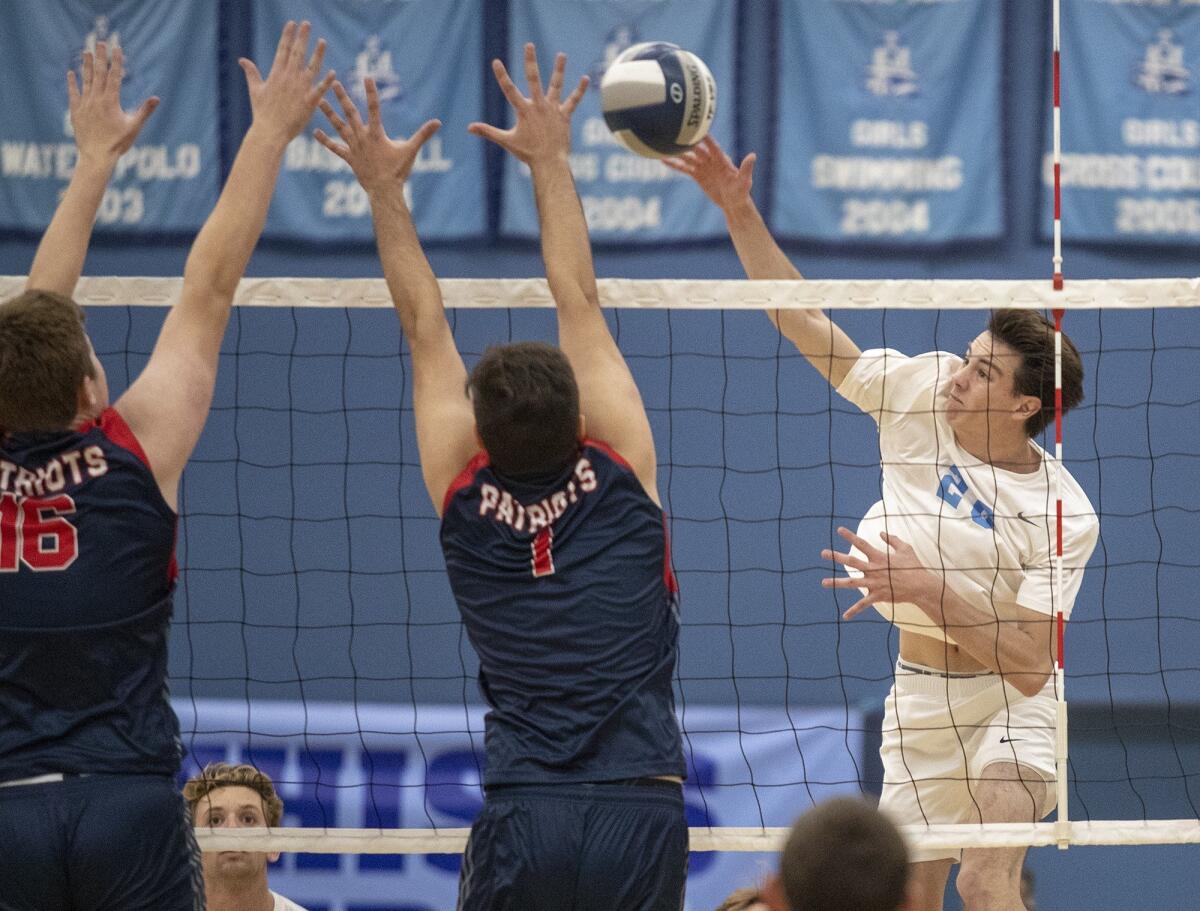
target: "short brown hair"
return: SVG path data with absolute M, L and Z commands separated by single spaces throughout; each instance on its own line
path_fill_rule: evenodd
M 79 389 L 84 379 L 95 375 L 86 334 L 82 309 L 69 297 L 50 291 L 28 290 L 0 305 L 0 431 L 19 432 L 47 432 L 69 428 L 77 415 Z
M 273 827 L 279 825 L 283 812 L 283 801 L 278 797 L 270 777 L 255 767 L 247 764 L 233 765 L 223 762 L 216 762 L 206 765 L 202 771 L 188 780 L 183 789 L 183 795 L 194 819 L 199 802 L 211 793 L 224 787 L 237 786 L 249 788 L 261 796 L 268 826 Z
M 1025 309 L 1001 309 L 993 312 L 987 328 L 993 337 L 1010 346 L 1022 356 L 1022 362 L 1014 376 L 1014 390 L 1017 394 L 1036 396 L 1041 400 L 1042 408 L 1025 421 L 1026 435 L 1035 439 L 1055 418 L 1055 326 L 1038 311 Z M 1064 415 L 1084 400 L 1082 359 L 1073 343 L 1064 333 L 1062 337 L 1062 410 Z
M 539 475 L 564 467 L 571 461 L 578 449 L 579 393 L 573 370 L 564 354 L 553 346 L 538 342 L 522 342 L 489 347 L 470 375 L 468 381 L 478 432 L 491 462 L 500 473 L 515 477 Z
M 780 877 L 790 911 L 898 911 L 906 897 L 908 868 L 907 850 L 898 830 L 873 806 L 858 798 L 835 798 L 817 806 L 802 815 L 793 826 L 781 857 Z

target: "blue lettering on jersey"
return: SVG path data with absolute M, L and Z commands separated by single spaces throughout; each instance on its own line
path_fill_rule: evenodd
M 960 469 L 955 465 L 951 465 L 947 474 L 942 477 L 937 495 L 956 510 L 965 497 L 972 506 L 972 519 L 977 525 L 989 530 L 994 527 L 994 511 L 986 506 L 983 502 L 973 495 Z

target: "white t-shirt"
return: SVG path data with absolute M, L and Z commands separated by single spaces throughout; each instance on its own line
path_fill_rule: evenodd
M 947 387 L 963 359 L 942 351 L 910 357 L 891 349 L 865 350 L 836 391 L 871 416 L 879 424 L 883 498 L 869 510 L 857 532 L 871 544 L 886 547 L 878 535 L 883 529 L 912 545 L 924 565 L 945 571 L 948 586 L 969 602 L 1003 618 L 1015 616 L 1015 605 L 1051 615 L 1057 609 L 1055 575 L 1057 473 L 1062 473 L 1063 527 L 1063 615 L 1068 618 L 1086 565 L 1098 539 L 1099 523 L 1086 494 L 1067 470 L 1054 463 L 1034 441 L 1029 442 L 1042 456 L 1040 467 L 1032 473 L 1015 473 L 980 461 L 959 447 L 946 417 Z M 902 628 L 937 639 L 954 641 L 913 604 L 878 604 L 879 612 Z
M 297 904 L 275 892 L 271 891 L 274 901 L 274 911 L 307 911 Z

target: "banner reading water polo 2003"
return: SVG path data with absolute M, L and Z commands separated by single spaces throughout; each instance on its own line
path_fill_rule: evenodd
M 1158 0 L 1152 4 L 1113 0 L 1063 0 L 1062 33 L 1063 233 L 1068 240 L 1158 244 L 1195 244 L 1200 238 L 1200 32 L 1200 6 L 1193 0 Z M 1046 237 L 1052 230 L 1053 159 L 1048 151 L 1043 164 L 1044 203 L 1042 225 Z
M 483 142 L 465 132 L 468 123 L 483 118 L 482 0 L 338 0 L 261 0 L 254 5 L 254 52 L 261 69 L 272 59 L 282 24 L 289 19 L 311 21 L 313 36 L 327 39 L 324 67 L 334 69 L 366 119 L 364 78 L 372 76 L 379 90 L 383 127 L 393 136 L 409 135 L 430 118 L 442 120 L 442 128 L 423 146 L 405 189 L 417 228 L 423 240 L 482 236 L 487 225 Z M 268 237 L 328 241 L 370 241 L 373 236 L 368 199 L 347 164 L 312 138 L 316 126 L 336 135 L 319 110 L 305 130 L 289 145 L 264 232 Z
M 0 228 L 40 231 L 46 228 L 77 159 L 68 112 L 66 74 L 70 68 L 80 72 L 81 54 L 100 41 L 123 50 L 125 73 L 121 96 L 123 107 L 131 110 L 152 94 L 164 101 L 145 126 L 134 145 L 120 160 L 98 211 L 97 232 L 151 233 L 196 230 L 215 204 L 219 181 L 217 93 L 217 19 L 215 3 L 203 0 L 148 4 L 137 0 L 56 0 L 4 0 L 0 28 L 0 51 L 9 73 L 22 77 L 0 80 Z
M 659 161 L 634 155 L 616 142 L 601 113 L 600 82 L 606 68 L 618 54 L 634 44 L 650 41 L 669 41 L 699 56 L 710 69 L 717 87 L 717 108 L 711 134 L 727 148 L 732 148 L 735 92 L 733 59 L 736 4 L 721 0 L 512 0 L 506 63 L 523 93 L 523 43 L 536 42 L 543 78 L 548 78 L 555 52 L 562 51 L 568 55 L 566 82 L 570 89 L 585 72 L 592 82 L 572 120 L 572 168 L 593 240 L 620 242 L 669 241 L 725 236 L 724 220 L 688 178 L 669 170 Z M 501 232 L 510 237 L 537 238 L 538 224 L 528 168 L 508 155 L 504 165 Z
M 783 0 L 779 60 L 778 130 L 771 222 L 781 235 L 846 243 L 933 244 L 998 237 L 1003 229 L 1000 106 L 1001 2 L 986 0 Z

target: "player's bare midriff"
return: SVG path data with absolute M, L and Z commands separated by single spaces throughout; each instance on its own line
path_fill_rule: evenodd
M 900 656 L 903 660 L 930 668 L 955 673 L 987 672 L 989 669 L 966 652 L 958 645 L 908 631 L 900 630 Z

